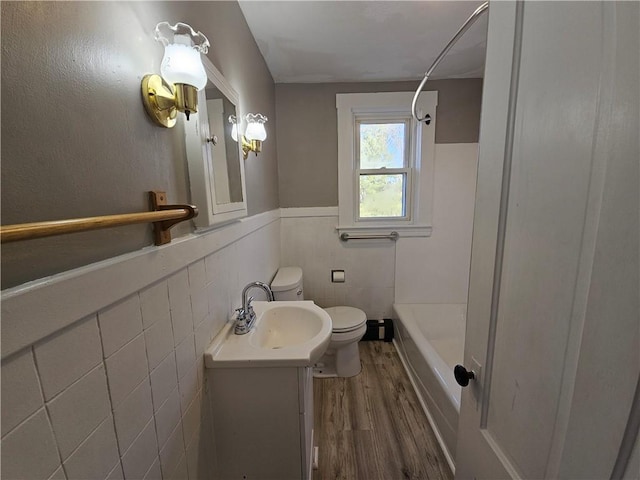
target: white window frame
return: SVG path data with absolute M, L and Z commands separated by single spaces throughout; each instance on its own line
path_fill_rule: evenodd
M 430 236 L 432 228 L 431 223 L 433 189 L 437 95 L 436 90 L 421 93 L 417 106 L 418 112 L 421 117 L 428 113 L 431 117 L 430 125 L 419 123 L 414 119 L 410 118 L 409 149 L 409 159 L 406 189 L 406 216 L 401 218 L 358 218 L 359 186 L 359 177 L 360 173 L 357 155 L 359 129 L 358 124 L 360 119 L 385 121 L 390 119 L 410 117 L 413 92 L 401 92 L 336 94 L 336 101 L 338 128 L 338 168 L 339 224 L 337 228 L 339 234 L 372 233 L 380 234 L 395 231 L 402 237 Z M 394 169 L 389 169 L 392 174 Z

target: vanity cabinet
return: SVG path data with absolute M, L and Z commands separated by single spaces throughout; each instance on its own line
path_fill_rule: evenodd
M 212 368 L 207 370 L 213 416 L 214 452 L 217 467 L 214 479 L 268 480 L 310 479 L 313 460 L 313 378 L 311 367 L 243 367 L 239 368 Z

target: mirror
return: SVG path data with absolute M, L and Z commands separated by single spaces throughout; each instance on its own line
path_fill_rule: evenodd
M 183 119 L 192 202 L 199 208 L 200 214 L 193 220 L 197 227 L 202 228 L 210 227 L 246 216 L 246 194 L 244 178 L 244 164 L 239 143 L 232 138 L 233 121 L 238 118 L 237 106 L 238 102 L 238 95 L 218 70 L 207 58 L 203 56 L 203 63 L 208 79 L 206 87 L 198 93 L 198 113 L 192 113 L 189 120 Z
M 217 204 L 224 204 L 242 202 L 243 198 L 240 180 L 240 171 L 239 150 L 237 146 L 237 141 L 233 140 L 231 133 L 232 127 L 237 118 L 235 106 L 209 81 L 205 90 L 207 116 L 208 120 L 210 137 L 206 139 L 210 149 L 213 164 L 215 191 L 215 199 Z

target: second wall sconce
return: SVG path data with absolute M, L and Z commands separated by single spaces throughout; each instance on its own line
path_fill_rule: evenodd
M 245 117 L 247 125 L 244 135 L 242 135 L 242 144 L 243 158 L 246 160 L 250 151 L 253 151 L 257 155 L 261 150 L 261 144 L 267 137 L 266 130 L 264 124 L 268 121 L 267 117 L 259 113 L 256 114 L 248 113 Z
M 177 120 L 177 111 L 183 112 L 188 120 L 191 112 L 197 112 L 197 92 L 205 87 L 207 80 L 207 76 L 200 55 L 208 53 L 209 41 L 201 32 L 196 32 L 187 24 L 179 22 L 172 26 L 167 22 L 160 22 L 155 29 L 155 39 L 163 43 L 165 50 L 161 65 L 161 76 L 156 74 L 145 75 L 142 81 L 142 95 L 145 109 L 154 122 L 163 127 L 172 128 Z

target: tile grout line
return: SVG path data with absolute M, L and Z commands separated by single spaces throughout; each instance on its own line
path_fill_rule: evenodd
M 149 473 L 153 467 L 155 463 L 155 461 L 154 461 L 144 474 L 143 477 L 143 479 L 147 479 Z M 161 470 L 161 466 L 159 456 L 156 459 L 158 463 L 158 466 Z
M 180 404 L 180 396 L 179 381 L 177 369 L 177 361 L 176 350 L 177 346 L 175 343 L 174 314 L 174 310 L 171 303 L 170 287 L 169 276 L 166 282 L 170 319 L 172 335 L 172 351 L 167 355 L 163 361 L 170 355 L 173 354 L 174 358 L 174 364 L 175 368 L 174 372 L 176 376 L 176 385 L 175 389 L 178 393 L 178 399 L 181 417 L 180 415 L 179 423 L 182 423 L 182 414 Z M 167 443 L 170 437 L 166 440 L 163 446 L 159 445 L 159 440 L 157 436 L 157 427 L 155 405 L 154 405 L 154 422 L 156 429 L 156 440 L 158 451 L 158 459 L 162 477 L 165 478 L 165 472 L 163 468 L 160 456 L 161 451 Z M 187 268 L 187 284 L 188 282 L 188 265 Z M 172 275 L 173 276 L 177 274 L 181 270 L 179 270 Z M 168 397 L 163 404 L 163 405 L 168 401 Z M 189 298 L 189 307 L 191 303 Z M 183 440 L 183 449 L 184 447 L 184 438 Z M 166 476 L 169 477 L 169 472 Z
M 191 402 L 187 406 L 182 414 L 182 419 L 188 410 L 193 406 L 195 402 L 201 395 L 203 379 L 199 379 L 198 360 L 199 354 L 197 350 L 196 331 L 204 322 L 206 318 L 210 315 L 210 305 L 209 307 L 207 276 L 205 258 L 191 264 L 195 266 L 198 262 L 202 262 L 202 267 L 204 278 L 204 284 L 199 291 L 204 291 L 207 296 L 207 308 L 206 315 L 202 318 L 197 327 L 195 324 L 196 320 L 194 315 L 193 302 L 193 290 L 197 288 L 196 286 L 191 284 L 190 266 L 187 266 L 187 270 L 189 283 L 189 294 L 191 306 L 192 332 L 192 339 L 195 356 L 195 363 L 189 368 L 196 368 L 196 378 L 197 386 L 195 395 Z M 190 478 L 189 468 L 187 458 L 187 450 L 196 434 L 194 431 L 191 439 L 186 439 L 184 433 L 184 421 L 183 423 L 183 440 L 185 463 L 186 461 L 187 476 Z M 180 385 L 180 379 L 178 379 L 178 389 Z M 182 411 L 182 402 L 180 402 L 180 407 Z M 201 357 L 200 362 L 204 361 Z M 199 431 L 202 425 L 199 425 Z M 177 361 L 176 366 L 177 369 Z
M 147 363 L 148 375 L 151 389 L 152 411 L 153 409 L 152 417 L 154 424 L 154 429 L 156 441 L 156 446 L 157 458 L 162 478 L 164 478 L 164 474 L 161 459 L 161 451 L 164 445 L 161 446 L 158 436 L 158 429 L 156 416 L 157 412 L 153 392 L 153 387 L 151 381 L 151 373 L 152 373 L 148 359 L 148 354 L 146 338 L 145 336 L 145 352 L 147 356 Z M 174 363 L 176 363 L 175 350 L 175 336 L 173 324 L 173 320 L 169 290 L 169 283 L 168 279 L 174 275 L 170 275 L 163 280 L 165 287 L 165 292 L 168 308 L 169 306 L 169 321 L 171 328 L 171 341 L 172 349 L 156 366 L 154 370 L 160 366 L 170 355 L 174 354 Z M 168 401 L 169 397 L 167 397 L 158 408 L 158 410 Z M 177 388 L 177 364 L 176 366 L 176 390 Z M 145 474 L 146 475 L 153 466 L 153 462 Z M 143 327 L 143 335 L 145 329 Z
M 101 419 L 98 425 L 90 431 L 78 445 L 72 450 L 64 461 L 62 460 L 62 456 L 59 448 L 57 436 L 53 427 L 48 406 L 49 402 L 50 403 L 60 396 L 70 388 L 75 385 L 102 366 L 104 367 L 105 373 L 105 378 L 108 388 L 108 378 L 106 374 L 106 367 L 103 361 L 101 362 L 68 386 L 49 400 L 44 402 L 43 406 L 47 416 L 56 443 L 56 447 L 61 461 L 60 466 L 62 467 L 66 477 L 69 478 L 64 462 L 73 456 L 100 427 L 107 421 L 107 417 Z M 34 357 L 34 361 L 38 375 L 39 383 L 41 382 L 40 375 L 35 355 L 35 351 L 32 345 L 31 349 Z M 29 417 L 30 418 L 34 416 L 37 412 L 37 411 Z M 111 416 L 114 421 L 113 411 Z M 114 434 L 115 432 L 115 422 L 114 424 Z M 109 397 L 110 406 L 111 405 L 111 401 Z M 109 473 L 114 470 L 112 468 Z M 56 469 L 52 474 L 55 473 Z
M 110 381 L 106 363 L 101 323 L 99 320 L 100 314 L 96 311 L 96 316 L 102 354 L 102 363 L 104 367 L 109 403 L 114 434 L 116 439 L 116 445 L 118 453 L 118 460 L 121 470 L 124 476 L 124 470 L 122 466 L 122 454 L 120 446 L 120 441 L 117 432 L 115 420 L 115 412 L 112 398 Z M 124 346 L 112 353 L 112 355 L 124 348 Z M 127 342 L 125 346 L 129 344 L 131 342 Z M 113 467 L 109 472 L 113 471 Z
M 40 371 L 35 353 L 35 348 L 33 344 L 29 347 L 38 379 L 38 384 L 41 396 L 43 402 L 42 407 L 44 411 L 55 442 L 56 449 L 60 462 L 59 466 L 53 470 L 49 476 L 53 475 L 61 466 L 66 477 L 69 478 L 65 468 L 56 433 L 50 415 L 45 398 Z M 34 413 L 18 425 L 5 434 L 5 438 L 10 433 L 14 431 L 28 420 L 36 415 L 40 409 L 37 409 Z

